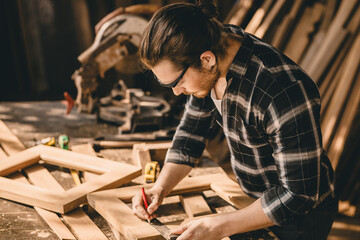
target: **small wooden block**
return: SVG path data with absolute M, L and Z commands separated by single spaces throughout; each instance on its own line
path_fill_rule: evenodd
M 191 218 L 204 215 L 211 214 L 212 212 L 209 206 L 201 194 L 194 194 L 190 195 L 180 195 L 180 200 L 183 206 L 185 211 L 190 218 Z

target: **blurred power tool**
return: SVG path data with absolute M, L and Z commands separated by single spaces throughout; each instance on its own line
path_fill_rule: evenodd
M 146 19 L 138 15 L 126 14 L 126 13 L 112 18 L 103 24 L 98 32 L 92 45 L 77 58 L 83 65 L 73 73 L 72 78 L 75 82 L 78 92 L 76 100 L 76 104 L 79 112 L 84 112 L 93 113 L 95 106 L 98 101 L 97 91 L 102 79 L 105 77 L 105 72 L 114 67 L 119 72 L 125 74 L 134 74 L 139 72 L 138 63 L 138 51 L 142 34 L 148 22 Z
M 135 132 L 135 129 L 143 129 L 147 127 L 152 129 L 162 129 L 165 125 L 167 119 L 171 108 L 167 101 L 159 97 L 149 96 L 143 91 L 140 89 L 127 89 L 125 84 L 121 79 L 113 88 L 111 95 L 100 99 L 100 106 L 98 112 L 98 118 L 105 121 L 114 123 L 118 125 L 121 132 Z

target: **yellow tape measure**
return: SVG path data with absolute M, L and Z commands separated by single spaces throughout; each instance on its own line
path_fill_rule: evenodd
M 153 161 L 146 163 L 145 167 L 144 178 L 145 182 L 148 183 L 154 183 L 156 180 L 159 174 L 160 170 L 160 166 L 157 161 Z

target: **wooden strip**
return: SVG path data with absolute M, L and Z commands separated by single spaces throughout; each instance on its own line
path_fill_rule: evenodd
M 56 191 L 45 190 L 31 185 L 20 184 L 5 178 L 1 178 L 0 185 L 0 196 L 23 203 L 44 208 L 55 212 L 64 213 L 69 211 L 77 207 L 81 204 L 86 202 L 86 194 L 94 191 L 117 187 L 127 182 L 136 177 L 141 175 L 141 169 L 137 167 L 128 164 L 115 162 L 112 166 L 117 166 L 111 171 L 103 174 L 95 179 L 73 188 L 63 193 Z M 54 154 L 62 155 L 63 158 L 67 157 L 74 159 L 73 154 L 76 156 L 76 162 L 80 157 L 83 164 L 92 164 L 95 158 L 98 164 L 106 164 L 111 160 L 107 160 L 70 152 L 71 151 L 56 149 L 54 151 L 52 147 L 38 146 L 24 151 L 6 159 L 7 162 L 13 158 L 20 157 L 25 158 L 23 153 L 35 153 L 44 152 L 42 158 L 47 161 Z M 69 162 L 69 159 L 62 160 L 56 158 L 56 162 L 60 162 L 62 161 Z M 5 168 L 2 172 L 6 172 Z
M 64 220 L 70 227 L 79 239 L 94 239 L 92 240 L 101 239 L 107 239 L 105 235 L 102 232 L 86 214 L 82 210 L 78 209 L 63 215 L 62 216 Z M 46 169 L 39 165 L 35 165 L 30 168 L 26 169 L 25 170 L 27 174 L 33 183 L 37 185 L 46 189 L 53 189 L 59 192 L 66 192 L 63 188 L 51 175 Z
M 349 0 L 345 0 L 341 2 L 340 7 L 325 36 L 323 42 L 318 50 L 307 71 L 311 78 L 317 83 L 320 79 L 320 78 L 339 47 L 340 47 L 348 31 L 346 31 L 343 27 L 348 17 L 353 9 L 356 5 L 356 1 Z
M 25 148 L 24 146 L 19 140 L 10 130 L 3 121 L 0 120 L 0 133 L 1 131 L 0 137 L 0 141 L 1 145 L 5 151 L 7 153 L 10 155 L 17 153 L 21 151 L 25 150 Z
M 245 29 L 245 31 L 249 33 L 254 34 L 260 25 L 263 20 L 265 16 L 269 10 L 273 2 L 273 0 L 265 0 L 259 9 L 257 9 L 257 10 L 248 24 Z
M 239 26 L 241 25 L 250 9 L 253 4 L 254 0 L 243 0 L 239 2 L 238 6 L 239 6 L 237 10 L 233 16 L 232 15 L 228 23 L 231 24 Z
M 235 182 L 229 178 L 223 178 L 225 177 L 220 178 L 220 176 L 214 176 L 214 180 L 212 180 L 213 182 L 211 185 L 211 189 L 214 191 L 222 198 L 226 201 L 232 204 L 239 209 L 241 209 L 248 206 L 253 203 L 256 199 L 251 198 L 242 191 L 238 183 Z
M 210 189 L 211 179 L 216 177 L 219 175 L 223 176 L 225 174 L 211 174 L 207 175 L 194 177 L 186 177 L 172 190 L 168 196 L 177 195 L 192 192 L 201 192 L 205 190 Z M 107 190 L 99 192 L 95 192 L 88 195 L 88 196 L 97 195 L 98 193 L 103 197 L 115 197 L 120 199 L 125 202 L 131 202 L 132 197 L 141 190 L 141 187 L 144 187 L 145 191 L 151 188 L 155 183 L 151 183 L 149 184 L 140 185 L 134 186 L 124 187 L 116 189 Z
M 72 146 L 71 149 L 72 151 L 80 153 L 85 154 L 96 157 L 97 155 L 93 148 L 91 144 L 87 143 L 89 144 L 84 144 L 76 145 Z M 87 181 L 88 181 L 97 177 L 98 177 L 98 175 L 90 172 L 83 172 L 83 176 L 86 182 Z M 107 222 L 116 239 L 119 240 L 121 239 L 120 233 L 111 223 Z M 88 212 L 90 211 L 94 211 L 92 207 L 90 206 L 88 206 Z
M 347 94 L 350 88 L 360 64 L 360 54 L 359 56 L 360 48 L 360 35 L 359 33 L 350 51 L 348 58 L 347 58 L 343 76 L 340 80 L 340 83 L 335 91 L 330 103 L 329 107 L 329 111 L 327 111 L 321 124 L 323 132 L 323 142 L 325 150 L 329 150 L 328 149 L 333 131 L 336 124 L 337 117 L 338 117 L 342 109 L 344 103 L 348 94 Z
M 358 109 L 360 105 L 360 75 L 359 72 L 357 77 L 356 82 L 353 88 L 347 105 L 343 115 L 339 124 L 339 128 L 336 133 L 333 140 L 328 152 L 329 159 L 330 159 L 334 169 L 336 169 L 341 155 L 344 149 L 346 140 L 347 140 L 350 133 L 351 128 L 352 124 L 355 119 Z
M 134 145 L 132 154 L 133 158 L 133 164 L 142 168 L 142 174 L 144 174 L 144 171 L 146 163 L 151 162 L 150 150 L 149 152 L 148 148 L 147 150 L 144 143 L 140 144 L 136 144 Z
M 283 49 L 284 47 L 285 42 L 289 42 L 287 41 L 289 35 L 292 31 L 292 29 L 295 23 L 295 20 L 303 4 L 304 0 L 295 0 L 291 8 L 290 13 L 285 16 L 283 20 L 280 24 L 275 35 L 272 40 L 272 45 L 278 48 L 279 49 Z
M 145 142 L 143 141 L 116 141 L 104 140 L 102 141 L 98 141 L 94 142 L 94 145 L 105 148 L 132 148 L 134 144 L 140 144 Z M 164 143 L 169 141 L 150 141 L 153 143 Z
M 2 163 L 0 167 L 0 176 L 5 176 L 17 171 L 34 164 L 38 162 L 41 159 L 39 153 L 34 152 L 25 150 L 21 152 L 7 158 L 2 161 Z
M 153 184 L 149 184 L 145 185 L 135 186 L 115 189 L 93 193 L 88 195 L 88 203 L 96 210 L 118 230 L 125 236 L 130 239 L 158 239 L 159 233 L 153 229 L 150 225 L 134 216 L 131 209 L 123 202 L 129 202 L 134 194 L 140 191 L 141 187 L 150 188 Z M 227 200 L 233 201 L 236 197 L 241 196 L 242 191 L 238 184 L 236 191 L 233 187 L 234 182 L 228 179 L 227 175 L 221 174 L 212 174 L 210 175 L 206 175 L 195 177 L 188 177 L 184 179 L 171 191 L 170 195 L 174 195 L 198 191 L 199 189 L 204 190 L 209 190 L 212 182 L 216 182 L 224 185 L 220 187 L 224 187 L 229 186 L 229 180 L 231 186 L 225 189 L 238 192 L 224 192 L 227 190 L 222 190 L 221 194 L 227 197 Z M 249 203 L 250 200 L 245 199 L 245 193 L 241 200 Z M 214 185 L 214 190 L 218 185 Z M 135 230 L 134 226 L 137 226 Z
M 96 173 L 102 173 L 110 171 L 115 168 L 124 167 L 126 166 L 122 165 L 122 167 L 119 162 L 114 161 L 102 158 L 96 157 L 91 156 L 57 148 L 46 146 L 37 146 L 38 149 L 34 149 L 34 151 L 41 151 L 41 155 L 42 159 L 50 163 L 54 163 L 54 164 L 74 169 L 86 171 L 90 171 Z
M 324 8 L 321 3 L 317 3 L 312 7 L 307 7 L 304 12 L 298 24 L 297 25 L 291 38 L 285 49 L 285 54 L 289 56 L 294 62 L 299 62 L 299 61 L 304 53 L 307 46 L 310 40 L 309 35 L 315 30 L 314 25 L 319 21 Z
M 73 211 L 70 213 L 62 216 L 64 220 L 74 232 L 80 240 L 106 240 L 107 238 L 104 234 L 84 212 L 78 209 Z M 30 168 L 25 169 L 26 173 L 27 173 L 29 178 L 33 183 L 41 186 L 48 189 L 55 189 L 60 192 L 64 192 L 64 190 L 61 186 L 52 176 L 46 169 L 41 166 L 37 165 Z M 49 225 L 59 237 L 61 239 L 75 239 L 73 235 L 69 231 L 56 214 L 42 209 L 35 206 L 35 209 L 40 215 Z
M 61 203 L 61 197 L 57 192 L 49 190 L 44 189 L 36 186 L 24 184 L 19 182 L 2 177 L 0 177 L 0 197 L 33 206 L 37 206 L 40 207 L 57 212 L 62 213 L 65 211 Z
M 211 214 L 212 212 L 210 208 L 205 200 L 202 196 L 201 194 L 193 194 L 191 195 L 180 195 L 180 200 L 182 204 L 187 215 L 191 218 L 204 215 Z
M 317 51 L 321 45 L 324 40 L 324 37 L 329 27 L 335 13 L 336 9 L 337 0 L 328 0 L 326 6 L 326 8 L 324 12 L 324 16 L 318 31 L 315 36 L 311 42 L 311 43 L 300 63 L 300 66 L 307 71 L 310 63 L 312 62 L 312 60 L 317 53 Z
M 86 182 L 65 192 L 63 196 L 64 200 L 63 201 L 65 213 L 75 208 L 81 204 L 86 202 L 86 195 L 92 192 L 97 191 L 119 187 L 120 186 L 131 181 L 133 179 L 141 175 L 141 169 L 137 168 L 136 167 L 137 171 L 129 171 L 120 168 L 107 173 L 101 175 L 96 178 Z
M 49 226 L 60 239 L 67 239 L 71 240 L 76 239 L 70 231 L 64 224 L 58 216 L 58 215 L 52 212 L 43 209 L 38 207 L 34 207 L 35 211 L 42 217 Z M 14 173 L 9 177 L 13 180 L 18 181 L 23 183 L 27 183 L 29 184 L 28 180 L 22 175 L 19 173 Z M 6 156 L 5 152 L 1 149 L 0 148 L 0 153 L 2 153 L 2 156 Z M 1 161 L 2 157 L 0 157 Z
M 116 198 L 104 198 L 99 195 L 92 195 L 88 198 L 89 204 L 99 213 L 112 225 L 128 239 L 163 239 L 158 231 L 145 221 L 141 220 L 133 214 L 132 210 L 122 201 Z
M 89 144 L 85 144 L 75 145 L 71 147 L 71 150 L 74 152 L 80 153 L 92 156 L 97 157 L 97 155 L 93 148 L 91 144 L 87 143 Z M 99 175 L 94 173 L 93 173 L 85 171 L 84 173 L 83 171 L 83 176 L 86 182 L 87 181 L 95 178 Z
M 285 2 L 285 0 L 277 0 L 272 8 L 266 17 L 264 21 L 259 27 L 256 31 L 254 35 L 260 38 L 263 38 L 278 15 L 281 10 L 284 6 Z

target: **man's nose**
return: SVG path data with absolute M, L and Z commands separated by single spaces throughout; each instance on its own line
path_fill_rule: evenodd
M 177 87 L 172 88 L 174 94 L 177 96 L 184 92 L 185 89 L 183 87 L 179 87 L 175 86 Z

